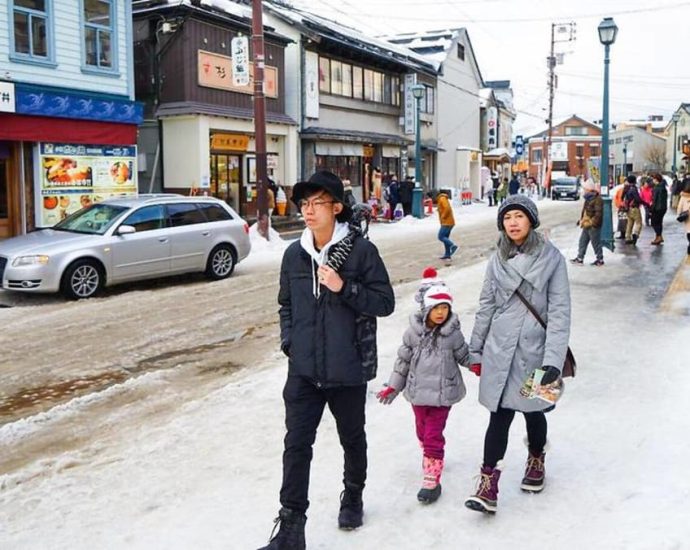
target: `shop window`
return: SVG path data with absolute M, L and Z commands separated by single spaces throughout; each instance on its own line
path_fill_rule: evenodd
M 330 60 L 331 87 L 331 93 L 337 95 L 342 95 L 342 62 L 334 60 Z
M 362 185 L 361 158 L 357 156 L 335 156 L 317 155 L 315 158 L 315 168 L 318 170 L 328 170 L 335 174 L 343 180 L 348 179 L 354 188 Z
M 326 93 L 330 93 L 330 61 L 328 58 L 320 57 L 319 60 L 319 91 Z
M 364 69 L 364 99 L 367 101 L 374 101 L 374 71 L 369 69 Z
M 352 97 L 353 93 L 352 84 L 352 65 L 342 63 L 342 95 L 348 97 Z
M 363 99 L 364 88 L 363 81 L 363 69 L 357 66 L 353 66 L 352 78 L 353 92 L 353 98 L 358 99 Z
M 85 69 L 95 69 L 101 71 L 112 72 L 116 70 L 116 50 L 115 45 L 116 41 L 115 16 L 114 6 L 115 0 L 82 0 L 82 18 L 84 49 L 83 61 Z
M 10 25 L 11 45 L 12 51 L 10 58 L 14 61 L 44 64 L 54 64 L 54 54 L 52 4 L 53 0 L 15 0 L 10 3 L 11 7 L 12 24 Z
M 396 106 L 400 106 L 400 77 L 394 76 L 391 80 L 391 89 L 392 105 Z

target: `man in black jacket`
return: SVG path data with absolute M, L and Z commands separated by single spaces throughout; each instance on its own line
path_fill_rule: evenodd
M 367 467 L 365 423 L 366 383 L 376 376 L 377 361 L 375 317 L 392 314 L 394 307 L 394 295 L 385 266 L 374 245 L 360 236 L 351 234 L 347 221 L 352 213 L 344 203 L 343 185 L 339 178 L 330 172 L 316 172 L 308 181 L 294 185 L 292 199 L 301 211 L 307 226 L 299 241 L 289 246 L 283 257 L 278 300 L 280 306 L 281 348 L 288 357 L 288 374 L 283 394 L 285 404 L 287 433 L 284 440 L 283 477 L 280 499 L 282 507 L 279 513 L 280 530 L 264 550 L 303 549 L 312 447 L 326 404 L 334 416 L 340 441 L 344 451 L 344 490 L 341 495 L 338 523 L 341 529 L 355 529 L 363 524 L 362 492 L 365 484 Z M 337 270 L 332 267 L 337 256 L 344 259 Z

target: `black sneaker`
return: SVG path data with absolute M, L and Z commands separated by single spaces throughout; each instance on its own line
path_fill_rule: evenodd
M 604 261 L 602 260 L 597 260 L 593 262 L 589 265 L 596 266 L 602 266 L 604 265 Z
M 440 482 L 432 489 L 423 488 L 418 492 L 417 496 L 417 500 L 423 504 L 429 504 L 434 503 L 440 497 L 442 490 Z
M 353 530 L 363 525 L 363 512 L 362 489 L 346 482 L 345 489 L 341 494 L 340 501 L 341 501 L 338 519 L 338 527 L 343 530 Z
M 571 263 L 577 265 L 582 265 L 583 263 L 583 259 L 577 257 L 570 260 Z

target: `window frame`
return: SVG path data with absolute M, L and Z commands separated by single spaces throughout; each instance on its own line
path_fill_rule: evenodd
M 319 56 L 319 92 L 324 93 L 331 94 L 330 80 L 331 76 L 330 71 L 330 65 L 331 61 L 330 58 L 323 56 Z M 327 65 L 327 71 L 322 64 L 324 61 Z
M 45 0 L 45 12 L 16 5 L 15 0 L 10 0 L 8 3 L 9 53 L 8 57 L 11 62 L 15 62 L 36 65 L 47 67 L 58 67 L 55 58 L 55 41 L 53 0 Z M 30 50 L 33 50 L 32 29 L 31 17 L 39 17 L 45 19 L 47 56 L 38 56 L 31 53 L 16 52 L 16 44 L 14 27 L 15 15 L 16 11 L 28 15 L 29 39 Z
M 119 49 L 118 22 L 118 0 L 98 0 L 104 2 L 108 2 L 110 6 L 110 19 L 111 23 L 110 27 L 85 22 L 85 0 L 79 0 L 80 38 L 81 43 L 80 47 L 81 51 L 81 69 L 82 73 L 119 77 L 119 57 L 118 53 Z M 89 65 L 86 60 L 87 55 L 86 46 L 86 33 L 87 27 L 96 29 L 97 33 L 96 45 L 98 49 L 96 58 L 100 58 L 100 44 L 98 38 L 98 33 L 101 29 L 110 32 L 111 54 L 111 67 L 100 67 L 100 60 L 98 65 Z

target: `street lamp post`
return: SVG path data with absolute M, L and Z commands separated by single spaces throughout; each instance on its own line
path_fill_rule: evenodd
M 423 218 L 422 199 L 422 190 L 421 186 L 422 172 L 421 146 L 420 131 L 420 118 L 421 100 L 425 92 L 425 86 L 418 84 L 409 87 L 416 102 L 415 135 L 415 186 L 413 190 L 412 215 L 417 218 Z
M 672 115 L 672 120 L 674 124 L 674 132 L 673 151 L 673 155 L 672 172 L 674 176 L 676 173 L 676 156 L 678 147 L 677 146 L 677 124 L 680 119 L 680 114 L 677 112 Z
M 601 234 L 602 245 L 614 251 L 613 226 L 613 216 L 611 198 L 609 194 L 609 81 L 610 46 L 616 41 L 618 27 L 610 16 L 602 20 L 598 27 L 599 40 L 605 46 L 604 67 L 603 116 L 602 121 L 602 141 L 600 165 L 602 196 L 604 204 L 603 219 Z
M 623 156 L 624 158 L 622 174 L 624 179 L 627 178 L 627 144 L 623 144 Z

